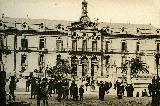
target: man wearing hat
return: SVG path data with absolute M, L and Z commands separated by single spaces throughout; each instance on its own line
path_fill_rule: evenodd
M 83 86 L 85 85 L 81 85 L 79 89 L 79 91 L 80 101 L 83 101 L 83 96 L 84 90 Z

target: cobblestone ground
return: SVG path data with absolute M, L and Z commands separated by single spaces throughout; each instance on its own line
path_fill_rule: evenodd
M 84 96 L 84 100 L 83 102 L 79 101 L 65 100 L 60 101 L 62 102 L 58 102 L 56 99 L 56 95 L 54 95 L 51 97 L 49 97 L 49 106 L 152 106 L 150 105 L 151 103 L 151 98 L 149 97 L 137 97 L 139 98 L 133 97 L 131 98 L 127 97 L 123 97 L 123 99 L 117 99 L 117 97 L 116 96 L 108 95 L 105 96 L 105 100 L 103 101 L 98 100 L 98 95 L 94 94 L 87 94 L 85 95 Z M 36 106 L 36 100 L 34 99 L 29 99 L 30 95 L 26 94 L 26 95 L 17 94 L 16 96 L 16 100 L 19 101 L 27 101 L 32 104 L 30 105 L 32 106 Z

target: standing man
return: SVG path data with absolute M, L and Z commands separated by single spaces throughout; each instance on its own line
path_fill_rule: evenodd
M 42 94 L 41 95 L 42 91 L 41 84 L 41 79 L 38 80 L 37 89 L 37 94 L 36 92 L 37 96 L 37 106 L 40 106 L 40 102 Z
M 41 97 L 43 101 L 43 106 L 48 106 L 48 91 L 47 87 L 48 83 L 47 82 L 47 78 L 45 78 L 42 80 L 41 87 L 42 87 L 41 90 Z
M 16 89 L 16 84 L 18 81 L 19 80 L 16 81 L 16 77 L 15 76 L 11 76 L 11 80 L 9 86 L 10 93 L 9 91 L 10 96 L 10 100 L 16 101 L 15 100 L 15 96 L 14 92 Z
M 100 100 L 104 100 L 105 91 L 105 87 L 103 83 L 103 81 L 100 82 L 99 93 L 99 98 Z
M 83 97 L 84 89 L 82 84 L 79 89 L 79 91 L 80 101 L 83 101 Z
M 126 88 L 127 93 L 127 97 L 133 97 L 134 86 L 133 88 L 132 84 L 128 84 Z
M 34 100 L 35 98 L 36 93 L 35 95 L 36 92 L 36 80 L 33 76 L 31 79 L 31 98 L 30 98 L 31 100 L 33 96 Z
M 78 89 L 77 84 L 75 84 L 73 94 L 73 100 L 78 101 Z
M 75 85 L 75 81 L 73 80 L 70 87 L 70 99 L 74 99 L 73 98 L 74 87 Z
M 62 82 L 60 81 L 58 81 L 57 86 L 57 92 L 58 96 L 57 94 L 57 99 L 60 103 L 62 96 L 62 91 L 63 93 L 62 89 L 63 90 L 62 86 Z
M 26 92 L 29 92 L 30 80 L 31 79 L 27 78 L 26 83 Z
M 48 85 L 48 91 L 51 98 L 52 92 L 53 84 L 53 80 L 51 79 L 50 78 Z

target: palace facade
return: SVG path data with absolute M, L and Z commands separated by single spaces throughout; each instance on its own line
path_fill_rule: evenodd
M 94 79 L 101 78 L 111 78 L 115 80 L 119 78 L 127 80 L 129 74 L 130 78 L 139 77 L 148 78 L 157 73 L 157 67 L 155 59 L 155 55 L 159 54 L 160 48 L 160 29 L 154 27 L 150 24 L 132 24 L 128 23 L 124 24 L 120 23 L 99 23 L 98 21 L 92 22 L 88 15 L 87 6 L 87 2 L 83 0 L 82 5 L 82 15 L 78 22 L 60 21 L 28 19 L 12 18 L 6 18 L 4 17 L 0 19 L 0 39 L 1 59 L 0 57 L 1 65 L 1 70 L 4 70 L 8 73 L 27 73 L 32 72 L 36 69 L 40 71 L 44 72 L 47 66 L 56 66 L 56 61 L 57 55 L 61 55 L 61 58 L 68 60 L 72 70 L 72 74 L 78 78 L 80 78 L 83 76 L 93 76 Z M 132 72 L 131 68 L 131 64 L 133 59 L 137 59 L 142 65 L 141 70 L 134 75 L 130 76 Z M 159 61 L 158 64 L 159 67 Z

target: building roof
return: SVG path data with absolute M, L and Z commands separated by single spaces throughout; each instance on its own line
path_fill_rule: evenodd
M 143 36 L 147 35 L 160 35 L 160 31 L 159 29 L 155 27 L 150 24 L 138 24 L 122 23 L 112 23 L 100 22 L 98 26 L 99 29 L 103 29 L 107 31 L 106 32 L 112 35 L 116 35 L 127 34 L 140 36 L 143 35 Z M 66 30 L 68 26 L 71 26 L 72 21 L 58 20 L 39 19 L 35 19 L 21 18 L 11 18 L 7 17 L 9 18 L 0 18 L 0 20 L 4 23 L 7 28 L 14 29 L 15 27 L 15 23 L 17 23 L 17 25 L 25 23 L 27 23 L 28 27 L 28 30 L 34 30 L 39 31 L 40 29 L 35 26 L 42 25 L 44 25 L 46 31 L 47 30 L 56 30 L 58 25 L 64 28 L 62 30 L 66 31 L 68 30 Z M 16 29 L 20 30 L 22 30 L 17 27 Z M 1 26 L 0 29 L 1 30 L 2 30 Z M 61 30 L 62 29 L 58 29 L 59 30 Z

